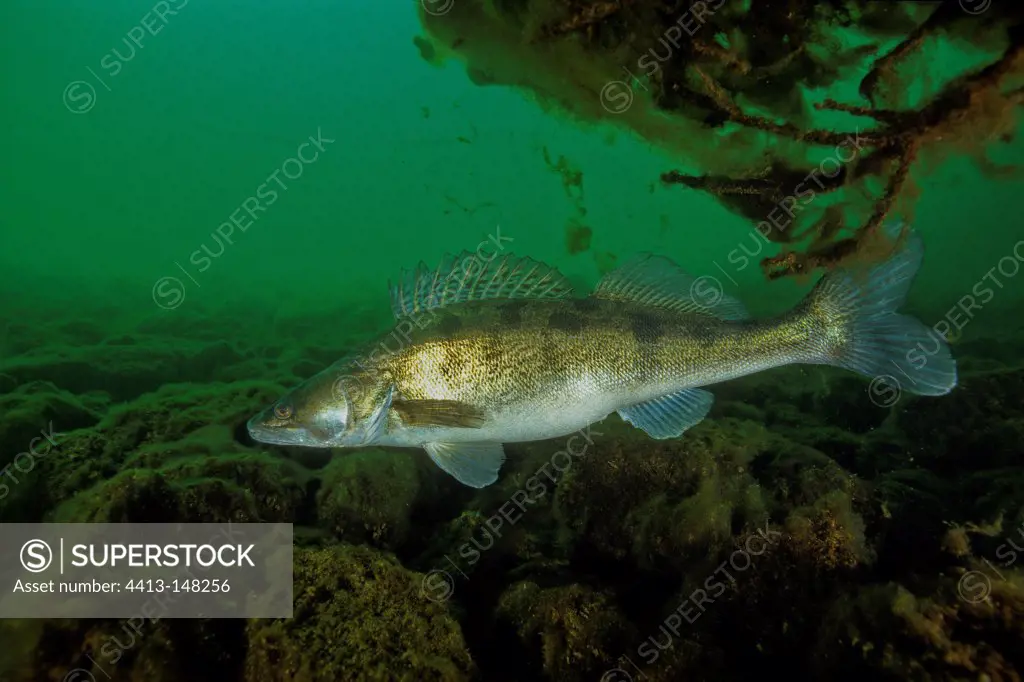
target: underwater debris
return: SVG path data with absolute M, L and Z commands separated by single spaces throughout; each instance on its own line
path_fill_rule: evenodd
M 521 88 L 581 119 L 606 121 L 610 117 L 707 172 L 697 175 L 676 170 L 664 172 L 662 180 L 711 193 L 727 206 L 758 223 L 793 194 L 812 168 L 815 150 L 857 139 L 858 152 L 817 187 L 816 193 L 839 192 L 834 203 L 796 217 L 773 239 L 785 249 L 760 263 L 767 279 L 804 275 L 857 260 L 878 260 L 880 226 L 892 217 L 908 212 L 915 197 L 912 172 L 925 172 L 946 149 L 969 153 L 984 173 L 994 170 L 985 155 L 990 143 L 1010 140 L 1016 131 L 1024 95 L 1024 4 L 986 3 L 983 12 L 967 12 L 961 3 L 877 3 L 861 0 L 771 2 L 764 0 L 688 0 L 678 4 L 655 0 L 576 2 L 541 0 L 495 3 L 465 0 L 440 17 L 421 11 L 421 21 L 439 54 L 459 57 L 470 70 L 487 70 L 493 81 Z M 991 57 L 987 65 L 944 68 L 937 91 L 911 99 L 907 85 L 936 62 L 931 52 L 942 43 L 970 46 Z M 829 86 L 859 68 L 868 70 L 858 88 L 868 106 L 826 99 L 811 103 L 808 93 Z M 829 130 L 815 125 L 818 112 L 865 120 L 847 130 Z
M 566 229 L 567 252 L 572 255 L 584 252 L 590 249 L 593 234 L 591 228 L 581 224 L 571 219 Z
M 565 230 L 565 236 L 567 253 L 573 255 L 584 252 L 590 249 L 593 233 L 592 229 L 585 224 L 587 210 L 584 204 L 583 176 L 582 171 L 574 167 L 566 157 L 559 155 L 557 162 L 552 161 L 548 148 L 544 146 L 542 150 L 545 164 L 549 170 L 556 173 L 560 176 L 565 194 L 573 204 L 575 215 L 569 218 Z
M 603 276 L 618 267 L 618 257 L 612 252 L 607 251 L 599 253 L 593 253 L 593 260 L 599 275 Z

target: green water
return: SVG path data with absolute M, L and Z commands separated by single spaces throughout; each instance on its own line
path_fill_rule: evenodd
M 122 40 L 150 8 L 136 3 L 71 4 L 51 16 L 20 2 L 4 7 L 4 61 L 21 66 L 6 69 L 3 126 L 4 245 L 0 260 L 21 294 L 93 286 L 100 297 L 116 281 L 118 308 L 147 313 L 153 286 L 162 277 L 176 277 L 183 285 L 184 305 L 195 309 L 252 297 L 271 310 L 310 306 L 335 309 L 357 298 L 383 306 L 387 278 L 419 261 L 436 262 L 445 251 L 472 249 L 500 226 L 517 251 L 554 264 L 588 284 L 598 277 L 592 253 L 568 255 L 564 228 L 585 207 L 583 223 L 593 231 L 591 252 L 624 256 L 641 249 L 665 253 L 696 274 L 713 274 L 752 227 L 701 194 L 658 183 L 658 175 L 679 163 L 618 127 L 616 119 L 583 128 L 539 109 L 527 96 L 507 88 L 473 86 L 458 63 L 435 69 L 423 61 L 412 41 L 420 27 L 413 7 L 363 3 L 216 5 L 190 2 L 141 38 L 141 48 Z M 1019 230 L 1012 217 L 1021 204 L 1015 183 L 988 181 L 967 163 L 953 162 L 929 171 L 914 222 L 928 242 L 929 256 L 914 295 L 946 307 L 1011 249 Z M 279 197 L 245 233 L 237 228 L 223 246 L 211 235 L 277 171 Z M 752 267 L 736 279 L 762 294 L 766 308 L 795 297 L 785 284 L 764 292 Z M 282 166 L 309 136 L 333 139 L 311 164 Z M 561 176 L 544 162 L 545 149 L 553 162 L 562 157 L 583 176 L 581 187 L 566 193 Z M 205 246 L 218 256 L 197 265 L 189 258 Z
M 582 123 L 519 89 L 475 85 L 458 62 L 430 65 L 412 40 L 423 32 L 414 2 L 167 1 L 162 20 L 146 2 L 14 2 L 0 6 L 0 207 L 0 311 L 0 464 L 6 465 L 32 434 L 50 421 L 73 442 L 108 443 L 38 467 L 0 505 L 0 520 L 151 521 L 153 509 L 108 483 L 126 472 L 157 472 L 181 495 L 180 517 L 294 522 L 345 543 L 397 555 L 385 571 L 429 573 L 455 540 L 501 506 L 533 464 L 511 468 L 499 490 L 472 494 L 410 454 L 376 451 L 341 464 L 247 442 L 238 429 L 253 412 L 390 324 L 388 285 L 404 268 L 492 245 L 557 266 L 584 294 L 611 265 L 641 251 L 660 253 L 744 300 L 755 314 L 776 314 L 796 304 L 815 279 L 766 281 L 756 265 L 738 266 L 737 249 L 752 242 L 752 224 L 705 194 L 658 180 L 669 169 L 702 171 L 624 127 L 617 116 Z M 766 514 L 784 526 L 789 507 L 828 508 L 842 488 L 841 516 L 863 500 L 842 482 L 847 475 L 899 493 L 870 503 L 872 510 L 910 507 L 894 531 L 879 517 L 849 522 L 867 547 L 856 560 L 875 567 L 841 577 L 842 585 L 886 585 L 929 570 L 901 559 L 872 563 L 892 541 L 924 526 L 933 552 L 944 524 L 1005 522 L 975 554 L 988 559 L 1023 519 L 1021 391 L 1024 201 L 1019 173 L 985 173 L 968 157 L 916 164 L 911 221 L 927 252 L 907 307 L 929 326 L 944 321 L 958 328 L 953 355 L 964 355 L 961 386 L 951 397 L 872 406 L 865 381 L 826 371 L 785 370 L 725 389 L 701 455 L 678 455 L 720 472 L 710 483 L 674 475 L 650 441 L 615 426 L 607 448 L 641 476 L 675 482 L 676 488 L 643 487 L 634 509 L 578 501 L 588 491 L 616 499 L 623 487 L 584 477 L 502 550 L 502 558 L 476 567 L 471 587 L 426 616 L 384 588 L 319 618 L 355 623 L 331 635 L 287 640 L 324 663 L 323 676 L 287 667 L 302 654 L 262 653 L 258 638 L 239 624 L 157 634 L 115 666 L 115 679 L 275 679 L 448 678 L 567 679 L 566 668 L 595 679 L 658 627 L 668 595 L 700 581 L 702 566 L 679 566 L 680 557 L 710 557 L 729 544 L 729 529 L 705 520 L 741 507 L 736 519 Z M 108 630 L 82 622 L 52 627 L 10 623 L 2 662 L 30 678 L 60 680 Z M 765 452 L 808 459 L 824 472 L 813 496 L 763 504 L 741 492 L 725 469 L 748 475 Z M 627 520 L 641 550 L 606 541 L 572 544 L 614 515 Z M 227 456 L 251 463 L 245 474 L 178 470 L 179 462 L 217 463 Z M 405 646 L 414 664 L 380 643 L 405 627 L 380 604 L 410 610 Z M 730 658 L 730 620 L 724 615 L 699 636 Z M 299 459 L 294 488 L 263 495 L 284 460 Z M 630 635 L 589 646 L 590 629 L 621 619 Z M 385 560 L 358 547 L 336 564 L 356 573 Z M 991 160 L 1010 167 L 1024 160 L 1021 140 L 992 147 Z M 1018 620 L 1001 651 L 1020 645 L 1020 595 L 999 602 Z M 536 464 L 561 445 L 514 448 L 509 457 Z M 665 539 L 688 518 L 712 541 Z M 206 478 L 221 478 L 237 496 L 219 508 Z M 860 82 L 862 70 L 816 98 L 839 97 Z M 951 70 L 979 58 L 944 47 Z M 782 610 L 780 589 L 749 608 Z M 182 410 L 195 410 L 195 424 L 165 428 Z M 202 641 L 191 663 L 167 653 Z M 860 622 L 837 606 L 825 622 Z M 760 634 L 742 634 L 744 656 L 758 645 Z M 792 650 L 783 647 L 768 669 L 780 671 Z M 447 639 L 441 645 L 428 634 L 443 619 Z M 677 661 L 650 679 L 676 679 Z M 804 635 L 818 628 L 810 618 L 792 626 Z M 502 591 L 519 580 L 535 580 L 523 592 Z M 799 446 L 770 445 L 773 430 Z M 778 253 L 761 243 L 757 259 Z

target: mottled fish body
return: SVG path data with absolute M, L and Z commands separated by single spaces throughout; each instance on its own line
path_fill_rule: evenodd
M 705 417 L 714 399 L 700 387 L 787 364 L 830 364 L 871 376 L 903 375 L 906 391 L 930 396 L 947 393 L 956 383 L 956 366 L 945 343 L 921 367 L 907 361 L 909 351 L 930 334 L 918 320 L 897 313 L 923 256 L 921 241 L 914 234 L 890 260 L 862 274 L 840 270 L 827 274 L 800 305 L 779 318 L 750 320 L 738 301 L 724 295 L 707 307 L 692 297 L 695 280 L 665 258 L 644 254 L 606 276 L 589 298 L 574 298 L 568 281 L 554 269 L 531 260 L 507 256 L 471 273 L 462 270 L 463 254 L 430 271 L 422 265 L 392 288 L 392 302 L 404 343 L 386 353 L 373 353 L 356 368 L 330 367 L 251 420 L 248 428 L 255 439 L 270 443 L 332 447 L 371 445 L 423 447 L 439 466 L 467 485 L 482 487 L 495 481 L 504 456 L 501 443 L 539 440 L 570 434 L 615 412 L 654 438 L 675 438 Z M 402 325 L 402 321 L 429 313 L 427 324 Z
M 409 345 L 380 360 L 376 367 L 394 376 L 397 401 L 444 400 L 464 404 L 480 412 L 484 421 L 473 429 L 430 426 L 410 429 L 396 414 L 379 443 L 400 446 L 420 445 L 437 439 L 453 442 L 484 439 L 499 442 L 522 442 L 567 435 L 624 407 L 669 394 L 805 359 L 805 339 L 814 331 L 804 316 L 775 321 L 727 321 L 704 314 L 682 313 L 639 304 L 590 298 L 564 300 L 486 301 L 458 304 L 440 313 L 432 324 L 411 335 Z

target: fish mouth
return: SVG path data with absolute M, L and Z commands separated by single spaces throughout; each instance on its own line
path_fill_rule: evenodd
M 323 448 L 332 446 L 327 442 L 318 438 L 303 426 L 267 426 L 262 414 L 261 414 L 250 419 L 247 423 L 247 429 L 250 436 L 254 441 L 265 444 L 282 446 Z
M 251 418 L 247 423 L 247 429 L 250 436 L 253 440 L 260 443 L 276 445 L 295 445 L 300 444 L 301 437 L 297 430 L 283 427 L 267 427 L 264 424 L 260 414 Z

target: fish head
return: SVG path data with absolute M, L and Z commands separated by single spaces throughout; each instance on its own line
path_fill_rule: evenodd
M 276 445 L 325 448 L 336 447 L 355 447 L 372 443 L 383 429 L 391 402 L 392 384 L 385 374 L 372 371 L 361 371 L 347 375 L 344 370 L 329 368 L 301 384 L 274 403 L 250 419 L 247 425 L 250 436 L 258 442 Z

